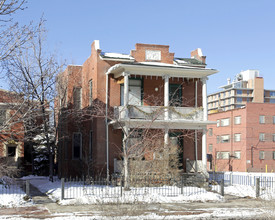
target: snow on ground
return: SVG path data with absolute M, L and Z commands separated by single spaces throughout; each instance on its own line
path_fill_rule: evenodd
M 32 202 L 28 200 L 29 201 L 24 200 L 25 192 L 18 186 L 11 186 L 6 188 L 4 185 L 0 185 L 0 207 L 15 207 L 30 206 L 34 204 Z
M 211 219 L 215 218 L 224 219 L 252 219 L 256 218 L 260 216 L 268 219 L 274 215 L 269 216 L 267 212 L 263 210 L 259 209 L 251 208 L 244 209 L 232 208 L 214 208 L 212 209 L 206 209 L 204 210 L 200 209 L 198 213 L 195 212 L 185 213 L 170 211 L 158 213 L 151 212 L 147 214 L 137 215 L 129 215 L 107 216 L 105 212 L 95 213 L 92 215 L 86 215 L 83 213 L 66 213 L 54 214 L 50 217 L 44 219 L 65 220 L 75 220 L 75 219 L 79 220 L 94 219 L 116 220 L 145 219 L 157 219 L 155 220 L 162 219 Z M 33 220 L 38 218 L 30 218 L 30 216 L 25 218 L 21 216 L 1 216 L 2 219 L 7 219 L 20 220 L 24 219 Z
M 82 184 L 74 183 L 65 188 L 65 199 L 60 201 L 61 195 L 61 181 L 57 179 L 56 181 L 50 182 L 47 177 L 38 177 L 30 176 L 22 179 L 30 179 L 30 183 L 37 187 L 41 192 L 45 193 L 54 201 L 58 201 L 62 205 L 85 204 L 112 203 L 174 203 L 191 202 L 198 201 L 202 202 L 213 201 L 223 201 L 223 197 L 217 193 L 209 192 L 204 189 L 195 187 L 184 187 L 182 196 L 180 192 L 181 188 L 170 187 L 170 186 L 138 188 L 133 188 L 129 191 L 123 191 L 120 197 L 120 187 L 106 187 L 98 186 L 86 187 L 84 188 Z M 174 196 L 159 195 L 161 191 L 169 195 L 174 194 Z

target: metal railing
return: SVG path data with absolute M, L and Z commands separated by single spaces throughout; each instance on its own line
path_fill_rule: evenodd
M 124 185 L 123 177 L 115 177 L 108 181 L 104 178 L 76 179 L 61 179 L 61 199 L 72 198 L 78 198 L 84 196 L 91 196 L 103 198 L 114 198 L 134 196 L 156 195 L 161 196 L 176 196 L 181 195 L 185 196 L 196 195 L 204 193 L 211 190 L 209 187 L 208 182 L 202 181 L 196 181 L 191 184 L 187 184 L 182 177 L 166 177 L 144 176 L 140 176 L 138 177 L 130 177 L 129 181 L 130 187 L 126 189 Z

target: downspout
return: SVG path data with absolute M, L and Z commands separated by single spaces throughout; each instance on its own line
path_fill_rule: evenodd
M 108 95 L 109 91 L 108 92 L 109 88 L 108 89 L 109 85 L 109 76 L 110 75 L 106 74 L 106 99 L 105 104 L 106 102 L 105 109 L 105 120 L 106 136 L 106 158 L 107 164 L 106 162 L 107 170 L 107 181 L 109 181 L 109 135 L 108 126 L 109 128 L 108 119 L 108 111 L 109 99 Z
M 198 165 L 197 163 L 198 157 L 197 153 L 198 155 L 197 145 L 198 147 L 197 138 L 197 131 L 195 128 L 195 172 L 198 172 Z M 197 80 L 195 83 L 195 107 L 197 110 Z

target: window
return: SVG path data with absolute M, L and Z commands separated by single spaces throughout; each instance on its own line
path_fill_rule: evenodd
M 234 117 L 234 124 L 236 125 L 241 124 L 241 116 L 238 116 Z
M 237 90 L 236 93 L 238 95 L 242 95 L 242 90 Z
M 228 99 L 228 105 L 232 104 L 231 103 L 231 99 Z
M 93 151 L 92 153 L 93 145 L 93 133 L 94 132 L 90 131 L 90 135 L 89 148 L 89 158 L 92 160 L 93 157 L 92 156 Z
M 270 97 L 275 97 L 275 91 L 270 91 Z
M 212 152 L 213 150 L 213 144 L 209 144 L 208 150 L 210 151 L 208 152 Z
M 259 117 L 259 122 L 260 124 L 264 124 L 265 122 L 265 116 L 261 115 Z
M 209 136 L 212 136 L 213 134 L 213 129 L 211 128 L 209 128 L 208 133 Z
M 221 119 L 221 125 L 222 127 L 229 126 L 230 122 L 230 119 L 228 118 L 224 118 L 226 119 Z
M 273 116 L 273 124 L 275 124 L 275 116 Z
M 259 141 L 264 142 L 265 140 L 265 133 L 260 133 L 259 136 Z
M 182 106 L 182 85 L 180 84 L 169 84 L 169 96 L 170 106 Z
M 236 103 L 242 103 L 242 98 L 238 97 L 236 99 Z
M 217 127 L 221 126 L 220 125 L 220 120 L 217 120 Z
M 273 160 L 275 160 L 275 151 L 273 151 Z
M 64 142 L 65 146 L 64 147 L 64 159 L 67 160 L 68 158 L 68 139 L 65 139 Z
M 221 136 L 217 135 L 216 139 L 217 141 L 217 145 L 220 141 L 220 137 Z
M 0 126 L 4 125 L 4 124 L 6 120 L 6 110 L 0 110 Z
M 7 154 L 8 152 L 7 156 L 10 157 L 15 157 L 16 155 L 16 146 L 8 146 L 7 152 L 8 150 Z
M 219 136 L 221 137 L 221 143 L 229 143 L 230 141 L 230 135 L 223 135 Z
M 250 91 L 248 89 L 247 91 L 247 95 L 249 96 L 250 95 Z
M 83 156 L 81 154 L 82 146 L 82 134 L 80 133 L 74 133 L 73 136 L 73 159 L 79 159 Z
M 259 154 L 259 158 L 260 160 L 264 160 L 265 158 L 265 152 L 264 151 L 260 151 Z
M 235 159 L 241 159 L 241 151 L 235 151 L 234 154 Z
M 82 105 L 81 100 L 81 95 L 82 91 L 81 88 L 74 88 L 73 92 L 73 96 L 74 108 L 77 109 L 81 109 L 81 103 Z
M 275 103 L 275 99 L 270 99 L 270 103 Z
M 272 134 L 272 137 L 274 143 L 275 141 L 275 134 Z
M 89 101 L 90 107 L 92 105 L 93 99 L 93 82 L 91 79 L 89 82 Z
M 217 152 L 217 159 L 229 159 L 229 152 Z
M 241 134 L 234 134 L 234 141 L 236 142 L 240 142 L 241 140 Z

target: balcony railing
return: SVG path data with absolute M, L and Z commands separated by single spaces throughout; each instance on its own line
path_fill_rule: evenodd
M 161 106 L 132 106 L 132 105 L 127 107 L 121 106 L 117 106 L 114 108 L 115 118 L 119 120 L 122 119 L 135 119 L 152 120 L 150 121 L 159 120 L 164 120 L 165 118 L 165 112 L 168 111 L 168 119 L 171 120 L 177 120 L 181 119 L 199 121 L 203 121 L 203 108 L 199 107 L 200 108 L 188 107 L 175 107 L 171 106 L 167 107 Z M 125 110 L 128 110 L 128 118 L 127 115 L 127 111 Z

